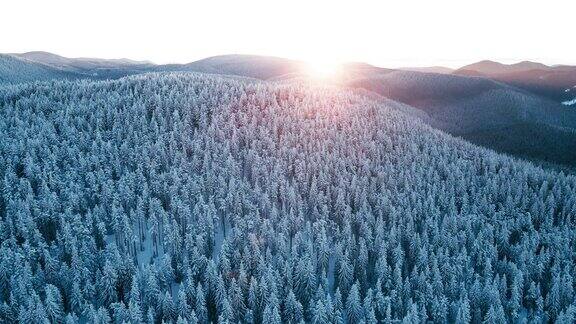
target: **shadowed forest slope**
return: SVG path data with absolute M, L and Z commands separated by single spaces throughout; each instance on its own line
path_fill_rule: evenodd
M 398 71 L 384 74 L 375 74 L 344 81 L 346 85 L 370 90 L 388 98 L 411 105 L 426 112 L 430 118 L 428 122 L 433 126 L 471 141 L 499 151 L 527 158 L 572 166 L 575 166 L 576 158 L 570 144 L 576 140 L 576 110 L 553 101 L 533 94 L 527 91 L 485 78 Z M 531 133 L 538 133 L 537 137 L 525 137 Z M 519 129 L 533 129 L 528 133 Z M 483 134 L 481 139 L 475 137 Z M 504 137 L 504 141 L 496 140 Z

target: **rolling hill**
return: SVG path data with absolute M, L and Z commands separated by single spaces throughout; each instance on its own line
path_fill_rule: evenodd
M 65 70 L 81 71 L 105 68 L 118 68 L 134 66 L 149 66 L 154 64 L 148 62 L 140 61 L 136 61 L 128 59 L 109 59 L 87 58 L 69 58 L 43 51 L 34 51 L 18 54 L 11 54 L 14 56 L 20 57 L 28 60 L 53 66 Z
M 20 58 L 10 55 L 0 54 L 0 84 L 10 84 L 37 81 L 42 81 L 54 79 L 75 79 L 80 77 L 78 74 L 57 68 L 44 64 Z
M 492 75 L 510 73 L 516 73 L 529 71 L 536 70 L 546 70 L 550 69 L 550 67 L 541 63 L 527 61 L 523 61 L 518 63 L 510 64 L 505 64 L 493 61 L 488 60 L 484 60 L 479 62 L 464 66 L 453 72 L 456 74 L 465 73 L 465 71 L 472 71 L 484 76 Z
M 135 61 L 127 59 L 109 59 L 87 58 L 69 58 L 57 55 L 52 53 L 40 51 L 36 51 L 18 54 L 11 54 L 14 56 L 53 67 L 60 70 L 87 76 L 91 78 L 106 79 L 117 78 L 133 74 L 148 72 L 153 68 L 154 64 L 149 62 Z
M 576 111 L 551 100 L 512 86 L 486 78 L 439 74 L 396 71 L 389 73 L 371 75 L 343 82 L 346 86 L 362 88 L 379 94 L 385 97 L 413 106 L 426 112 L 430 118 L 429 123 L 433 126 L 471 141 L 502 152 L 554 163 L 576 165 L 576 157 L 571 149 L 571 145 L 560 139 L 568 139 L 569 143 L 573 141 L 576 124 Z M 533 128 L 532 132 L 538 133 L 537 137 L 529 139 L 525 137 L 529 128 Z M 510 137 L 505 141 L 497 140 L 504 137 Z
M 280 77 L 287 74 L 302 72 L 303 62 L 274 57 L 247 55 L 223 55 L 208 58 L 182 65 L 173 66 L 175 71 L 189 71 L 215 74 L 234 75 L 265 80 Z M 166 70 L 167 66 L 159 66 L 159 70 Z M 171 68 L 168 65 L 168 70 Z

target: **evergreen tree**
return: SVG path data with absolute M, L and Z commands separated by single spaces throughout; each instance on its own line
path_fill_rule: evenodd
M 60 292 L 56 286 L 49 284 L 47 284 L 45 288 L 46 297 L 45 304 L 46 313 L 51 322 L 56 323 L 60 322 L 63 316 L 63 311 L 62 298 Z
M 347 312 L 348 320 L 353 323 L 357 323 L 363 317 L 363 313 L 362 306 L 360 301 L 360 297 L 358 285 L 357 281 L 351 288 L 348 297 L 346 301 L 346 308 Z
M 293 292 L 290 290 L 288 294 L 284 303 L 284 320 L 288 322 L 294 323 L 298 323 L 299 321 L 303 319 L 303 307 L 301 303 L 297 300 Z
M 171 295 L 167 290 L 162 296 L 162 298 L 160 302 L 162 313 L 162 317 L 163 321 L 168 322 L 172 321 L 175 317 L 175 309 L 173 300 Z
M 196 296 L 195 298 L 196 302 L 194 310 L 198 319 L 198 321 L 202 323 L 207 321 L 208 319 L 208 311 L 206 305 L 205 297 L 204 292 L 200 283 L 199 283 L 196 289 Z
M 329 313 L 328 315 L 327 308 L 320 298 L 316 303 L 312 313 L 312 322 L 315 324 L 326 324 L 330 322 Z
M 192 309 L 191 308 L 188 303 L 188 300 L 186 294 L 182 288 L 178 292 L 177 302 L 176 309 L 176 314 L 183 320 L 187 320 L 189 315 L 190 314 Z
M 463 296 L 460 300 L 458 304 L 457 312 L 456 317 L 456 322 L 461 323 L 470 323 L 471 319 L 470 308 L 469 300 L 468 300 L 467 296 Z
M 102 276 L 99 281 L 99 290 L 100 302 L 104 305 L 109 305 L 117 300 L 116 286 L 117 280 L 117 276 L 116 269 L 112 266 L 111 262 L 107 261 L 103 269 Z

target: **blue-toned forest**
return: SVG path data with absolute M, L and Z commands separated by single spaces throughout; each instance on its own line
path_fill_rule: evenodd
M 299 82 L 266 82 L 241 78 L 192 73 L 151 73 L 107 81 L 68 80 L 0 86 L 0 323 L 303 323 L 573 323 L 576 319 L 576 176 L 484 149 L 434 128 L 391 103 L 336 86 Z

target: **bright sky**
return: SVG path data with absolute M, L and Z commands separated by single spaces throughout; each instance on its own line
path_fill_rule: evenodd
M 283 1 L 265 0 L 143 1 L 121 0 L 2 0 L 0 24 L 0 53 L 42 50 L 70 57 L 127 58 L 152 61 L 156 63 L 184 63 L 219 54 L 251 54 L 270 55 L 312 61 L 360 61 L 386 67 L 441 65 L 454 67 L 484 59 L 512 62 L 523 60 L 535 60 L 550 64 L 576 64 L 576 45 L 574 33 L 574 18 L 576 14 L 576 0 L 523 1 L 511 0 L 446 0 L 352 1 L 295 0 Z

